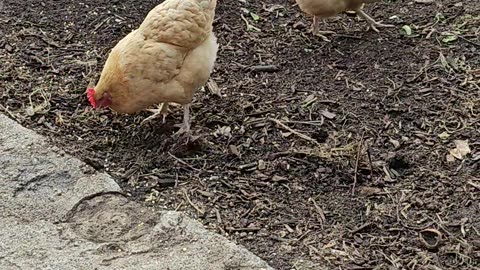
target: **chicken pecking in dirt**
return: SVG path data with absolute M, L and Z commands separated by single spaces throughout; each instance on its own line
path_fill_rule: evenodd
M 149 12 L 139 28 L 133 31 L 117 43 L 110 53 L 105 63 L 99 80 L 95 87 L 87 89 L 87 96 L 93 108 L 108 107 L 120 113 L 134 113 L 156 104 L 161 104 L 154 116 L 166 115 L 168 102 L 182 104 L 184 108 L 184 116 L 182 128 L 177 133 L 190 132 L 190 115 L 189 108 L 195 91 L 206 83 L 213 69 L 216 58 L 218 47 L 217 41 L 212 29 L 212 25 L 215 14 L 216 0 L 166 0 Z
M 331 17 L 336 15 L 342 12 L 352 10 L 356 12 L 357 14 L 368 22 L 373 30 L 377 32 L 380 31 L 376 28 L 385 27 L 394 27 L 393 25 L 383 24 L 376 21 L 363 11 L 363 5 L 366 3 L 373 3 L 381 0 L 296 0 L 299 7 L 302 11 L 308 14 L 313 16 L 312 33 L 319 36 L 326 41 L 330 41 L 322 34 L 332 34 L 335 32 L 329 31 L 320 31 L 319 28 L 320 21 L 322 18 Z

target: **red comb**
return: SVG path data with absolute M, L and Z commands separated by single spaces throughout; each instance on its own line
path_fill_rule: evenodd
M 87 91 L 87 97 L 91 105 L 95 108 L 97 107 L 96 104 L 95 98 L 94 97 L 95 89 L 93 88 L 89 88 Z

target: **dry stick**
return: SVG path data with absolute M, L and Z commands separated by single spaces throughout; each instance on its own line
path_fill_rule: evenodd
M 303 139 L 311 142 L 319 146 L 321 145 L 321 144 L 317 142 L 317 141 L 310 137 L 297 131 L 296 131 L 282 123 L 282 122 L 276 119 L 270 118 L 268 119 L 273 122 L 274 122 L 284 129 L 290 132 Z
M 456 36 L 465 41 L 466 41 L 466 42 L 478 47 L 480 47 L 480 43 L 477 43 L 471 40 L 459 35 Z
M 280 67 L 277 65 L 258 65 L 256 66 L 252 66 L 249 68 L 253 71 L 260 72 L 276 72 L 280 70 Z
M 477 184 L 471 181 L 466 182 L 473 187 L 479 189 L 480 191 L 480 185 Z
M 367 156 L 369 161 L 370 171 L 370 180 L 374 179 L 373 178 L 373 166 L 371 157 L 370 148 L 371 147 L 367 146 Z
M 199 169 L 195 168 L 186 162 L 180 159 L 169 152 L 168 151 L 168 155 L 180 163 L 186 166 L 195 171 L 202 171 Z
M 365 130 L 362 134 L 359 144 L 357 153 L 355 165 L 354 172 L 354 181 L 352 185 L 352 196 L 356 195 L 355 194 L 355 189 L 357 181 L 358 169 L 359 161 L 363 144 L 365 132 Z
M 244 14 L 240 14 L 242 19 L 245 22 L 247 29 L 246 28 L 247 32 L 251 30 L 249 29 L 253 29 L 259 32 L 261 32 L 261 29 L 258 28 L 250 24 L 247 19 L 242 15 Z
M 322 209 L 316 202 L 313 198 L 309 198 L 313 203 L 316 211 L 318 215 L 319 215 L 317 219 L 320 224 L 323 224 L 326 220 L 324 213 Z
M 228 231 L 239 232 L 253 232 L 261 230 L 261 228 L 259 227 L 253 227 L 249 228 L 251 227 L 240 228 L 228 227 L 226 228 Z
M 201 216 L 202 216 L 206 213 L 201 209 L 190 200 L 190 198 L 185 190 L 183 190 L 184 195 L 187 201 L 200 215 Z
M 349 233 L 354 234 L 355 234 L 360 231 L 370 226 L 371 225 L 373 224 L 371 222 L 367 222 L 354 229 Z
M 14 114 L 13 116 L 13 113 L 8 110 L 9 109 L 5 107 L 1 104 L 0 103 L 0 108 L 4 110 L 12 119 L 12 120 L 16 120 L 17 118 L 17 116 L 16 118 Z

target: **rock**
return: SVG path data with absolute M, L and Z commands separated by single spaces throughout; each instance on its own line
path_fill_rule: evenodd
M 0 269 L 171 269 L 273 269 L 265 262 L 244 248 L 233 243 L 221 236 L 205 230 L 201 224 L 182 213 L 173 211 L 155 211 L 151 208 L 147 208 L 131 200 L 121 193 L 121 189 L 109 175 L 97 172 L 83 162 L 66 154 L 61 150 L 48 144 L 44 137 L 22 127 L 0 113 L 0 218 Z

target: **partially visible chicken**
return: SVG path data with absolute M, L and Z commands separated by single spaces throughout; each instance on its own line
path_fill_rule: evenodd
M 297 3 L 301 10 L 306 13 L 313 16 L 313 20 L 312 29 L 313 34 L 321 36 L 324 40 L 329 41 L 323 34 L 330 34 L 334 32 L 328 31 L 319 31 L 319 25 L 321 18 L 330 17 L 334 16 L 342 12 L 350 10 L 354 10 L 358 15 L 366 20 L 370 25 L 372 29 L 378 32 L 377 27 L 393 27 L 393 25 L 384 24 L 377 22 L 362 10 L 364 3 L 371 3 L 381 1 L 379 0 L 296 0 Z
M 180 131 L 188 132 L 190 128 L 189 108 L 195 91 L 206 83 L 213 69 L 218 47 L 212 28 L 216 5 L 216 0 L 166 0 L 149 12 L 140 27 L 126 36 L 113 48 L 106 62 L 96 87 L 87 90 L 87 96 L 94 108 L 107 107 L 121 113 L 133 113 L 139 111 L 155 104 L 162 104 L 158 114 L 165 114 L 170 101 L 184 106 L 184 118 L 183 125 Z

